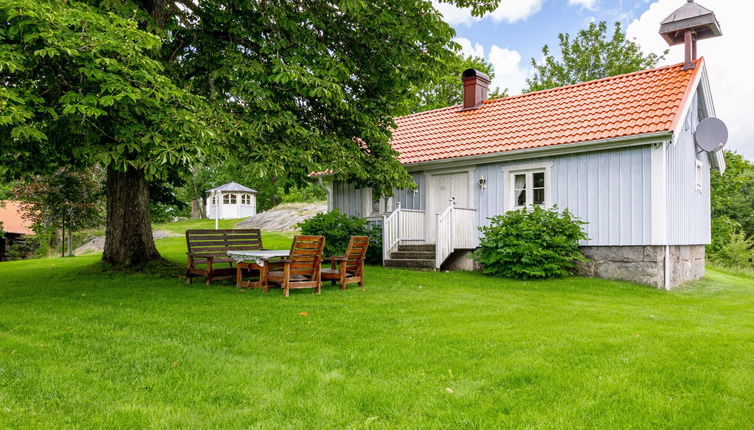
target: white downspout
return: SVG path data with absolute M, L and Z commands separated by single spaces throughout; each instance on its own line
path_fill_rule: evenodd
M 332 187 L 332 182 L 328 182 L 328 184 L 325 184 L 321 176 L 318 179 L 318 184 L 325 189 L 328 195 L 327 201 L 328 211 L 329 212 L 333 210 L 334 208 L 334 198 L 333 193 L 334 191 Z
M 668 155 L 669 145 L 669 141 L 662 141 L 652 145 L 651 152 L 651 182 L 653 186 L 651 188 L 651 216 L 652 230 L 650 242 L 652 246 L 661 246 L 665 248 L 664 253 L 663 276 L 660 287 L 666 290 L 670 289 L 669 233 L 668 230 L 668 214 L 667 209 L 668 173 L 669 159 Z
M 663 221 L 665 225 L 664 229 L 665 231 L 665 241 L 664 239 L 665 247 L 664 270 L 664 288 L 667 292 L 671 289 L 670 280 L 670 261 L 669 240 L 668 221 L 667 208 L 665 212 L 665 217 Z M 669 142 L 663 142 L 664 160 L 665 165 L 663 170 L 664 172 L 664 187 L 666 188 L 665 197 L 665 204 L 667 205 L 668 176 L 669 162 L 669 157 L 668 152 L 670 148 Z
M 669 261 L 670 254 L 669 249 L 669 245 L 665 245 L 664 274 L 664 282 L 665 290 L 670 290 L 670 259 Z

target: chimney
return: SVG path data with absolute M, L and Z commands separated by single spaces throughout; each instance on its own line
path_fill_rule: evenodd
M 485 74 L 474 69 L 467 69 L 462 74 L 461 80 L 462 79 L 464 86 L 464 97 L 462 111 L 475 109 L 479 108 L 488 96 L 488 89 L 490 82 L 489 77 Z
M 674 12 L 661 23 L 660 34 L 667 43 L 671 46 L 684 44 L 685 50 L 685 56 L 684 69 L 692 69 L 697 58 L 697 41 L 722 35 L 719 23 L 716 18 L 714 13 L 700 5 L 696 4 L 693 0 L 687 0 L 686 4 Z

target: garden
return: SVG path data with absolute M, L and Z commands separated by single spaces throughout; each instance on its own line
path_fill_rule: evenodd
M 10 222 L 0 223 L 0 261 L 0 283 L 0 428 L 318 428 L 476 428 L 749 428 L 754 410 L 754 164 L 730 146 L 724 153 L 727 171 L 710 177 L 711 243 L 706 247 L 707 276 L 669 291 L 629 283 L 573 276 L 584 259 L 579 247 L 588 238 L 571 212 L 546 205 L 549 182 L 541 171 L 520 174 L 518 210 L 494 212 L 473 254 L 481 272 L 410 271 L 382 267 L 381 239 L 391 231 L 375 223 L 401 191 L 421 202 L 420 178 L 408 173 L 394 144 L 398 118 L 439 108 L 475 119 L 476 112 L 447 107 L 467 105 L 467 69 L 480 85 L 468 93 L 497 99 L 661 67 L 669 52 L 648 53 L 617 22 L 611 30 L 604 15 L 585 22 L 582 9 L 566 24 L 565 9 L 594 2 L 567 1 L 545 28 L 513 33 L 529 45 L 552 44 L 556 30 L 581 31 L 557 34 L 559 49 L 546 46 L 532 59 L 525 87 L 507 88 L 495 76 L 493 53 L 520 54 L 491 43 L 489 53 L 456 30 L 441 10 L 465 10 L 475 26 L 510 3 L 495 0 L 284 2 L 169 1 L 165 2 L 9 0 L 0 4 L 0 206 L 18 205 L 31 231 L 10 230 Z M 301 233 L 319 236 L 317 251 L 306 250 L 317 289 L 320 257 L 343 253 L 350 238 L 357 235 L 366 262 L 364 287 L 324 284 L 321 293 L 236 287 L 235 280 L 186 283 L 187 229 L 236 228 L 238 220 L 207 220 L 207 190 L 235 180 L 255 189 L 255 208 L 262 212 L 286 202 L 327 202 L 334 209 L 334 185 L 315 172 L 351 187 L 360 216 L 371 210 L 372 222 L 330 210 L 299 225 Z M 295 233 L 253 230 L 254 238 L 241 237 L 262 251 L 291 249 Z M 430 128 L 409 126 L 422 152 L 432 153 Z M 693 159 L 697 175 L 695 191 L 706 187 L 705 166 Z M 480 189 L 494 190 L 490 175 L 478 177 Z M 598 150 L 620 142 L 593 136 Z M 436 162 L 451 162 L 441 141 Z M 292 261 L 278 261 L 288 283 Z M 198 264 L 212 265 L 213 257 L 197 253 Z M 460 151 L 457 158 L 495 155 Z M 695 28 L 685 32 L 689 54 Z M 462 136 L 443 126 L 436 134 Z M 85 247 L 100 238 L 101 248 Z
M 158 249 L 168 262 L 143 273 L 110 271 L 97 255 L 7 262 L 0 264 L 0 428 L 176 428 L 501 428 L 570 428 L 611 427 L 742 428 L 749 425 L 754 404 L 754 287 L 753 277 L 711 268 L 704 280 L 670 292 L 625 283 L 573 277 L 543 281 L 512 281 L 471 273 L 417 272 L 368 266 L 366 290 L 325 285 L 321 296 L 303 290 L 284 300 L 280 291 L 238 290 L 230 283 L 188 284 L 178 275 L 185 260 L 185 240 L 179 236 L 157 240 Z M 284 249 L 292 239 L 287 234 L 265 233 L 265 246 Z M 209 226 L 208 220 L 160 226 L 178 231 Z

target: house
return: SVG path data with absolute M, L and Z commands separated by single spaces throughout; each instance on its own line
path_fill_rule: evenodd
M 256 197 L 257 191 L 234 182 L 231 182 L 211 189 L 207 191 L 206 210 L 207 217 L 211 219 L 233 219 L 244 218 L 256 215 Z
M 19 245 L 25 248 L 26 238 L 35 234 L 31 227 L 31 223 L 22 216 L 21 202 L 16 201 L 6 200 L 0 202 L 0 231 L 5 233 L 0 239 L 0 261 L 6 261 L 9 257 L 8 253 L 12 245 Z M 28 250 L 24 250 L 24 254 Z
M 663 36 L 672 44 L 684 43 L 687 52 L 684 63 L 495 100 L 487 100 L 489 77 L 472 69 L 463 72 L 464 104 L 398 117 L 391 144 L 416 184 L 416 190 L 395 190 L 392 198 L 373 196 L 370 189 L 359 189 L 328 174 L 321 176 L 329 190 L 329 207 L 351 215 L 383 219 L 385 266 L 471 269 L 469 254 L 479 244 L 479 226 L 488 225 L 490 217 L 515 209 L 534 206 L 566 208 L 588 223 L 585 228 L 589 239 L 582 242 L 583 252 L 593 261 L 582 268 L 587 276 L 629 280 L 667 289 L 704 275 L 705 245 L 710 243 L 710 175 L 725 168 L 719 145 L 710 146 L 709 138 L 696 133 L 706 119 L 716 117 L 704 59 L 696 59 L 696 40 L 721 34 L 714 14 L 691 1 L 663 23 Z M 727 130 L 716 120 L 707 120 L 721 144 L 727 139 Z

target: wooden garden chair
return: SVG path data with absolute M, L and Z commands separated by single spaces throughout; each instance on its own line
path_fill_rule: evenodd
M 369 241 L 368 236 L 351 236 L 344 256 L 339 256 L 327 257 L 322 261 L 331 261 L 331 268 L 322 268 L 321 273 L 322 280 L 330 280 L 332 284 L 339 283 L 341 289 L 345 290 L 348 283 L 358 283 L 359 287 L 363 288 L 364 284 L 364 264 Z
M 322 256 L 325 242 L 325 238 L 321 236 L 296 235 L 294 239 L 289 256 L 283 259 L 272 259 L 265 261 L 261 277 L 263 290 L 268 293 L 270 284 L 277 285 L 283 289 L 285 297 L 288 297 L 291 289 L 315 288 L 317 295 L 321 292 L 321 281 L 320 272 Z

